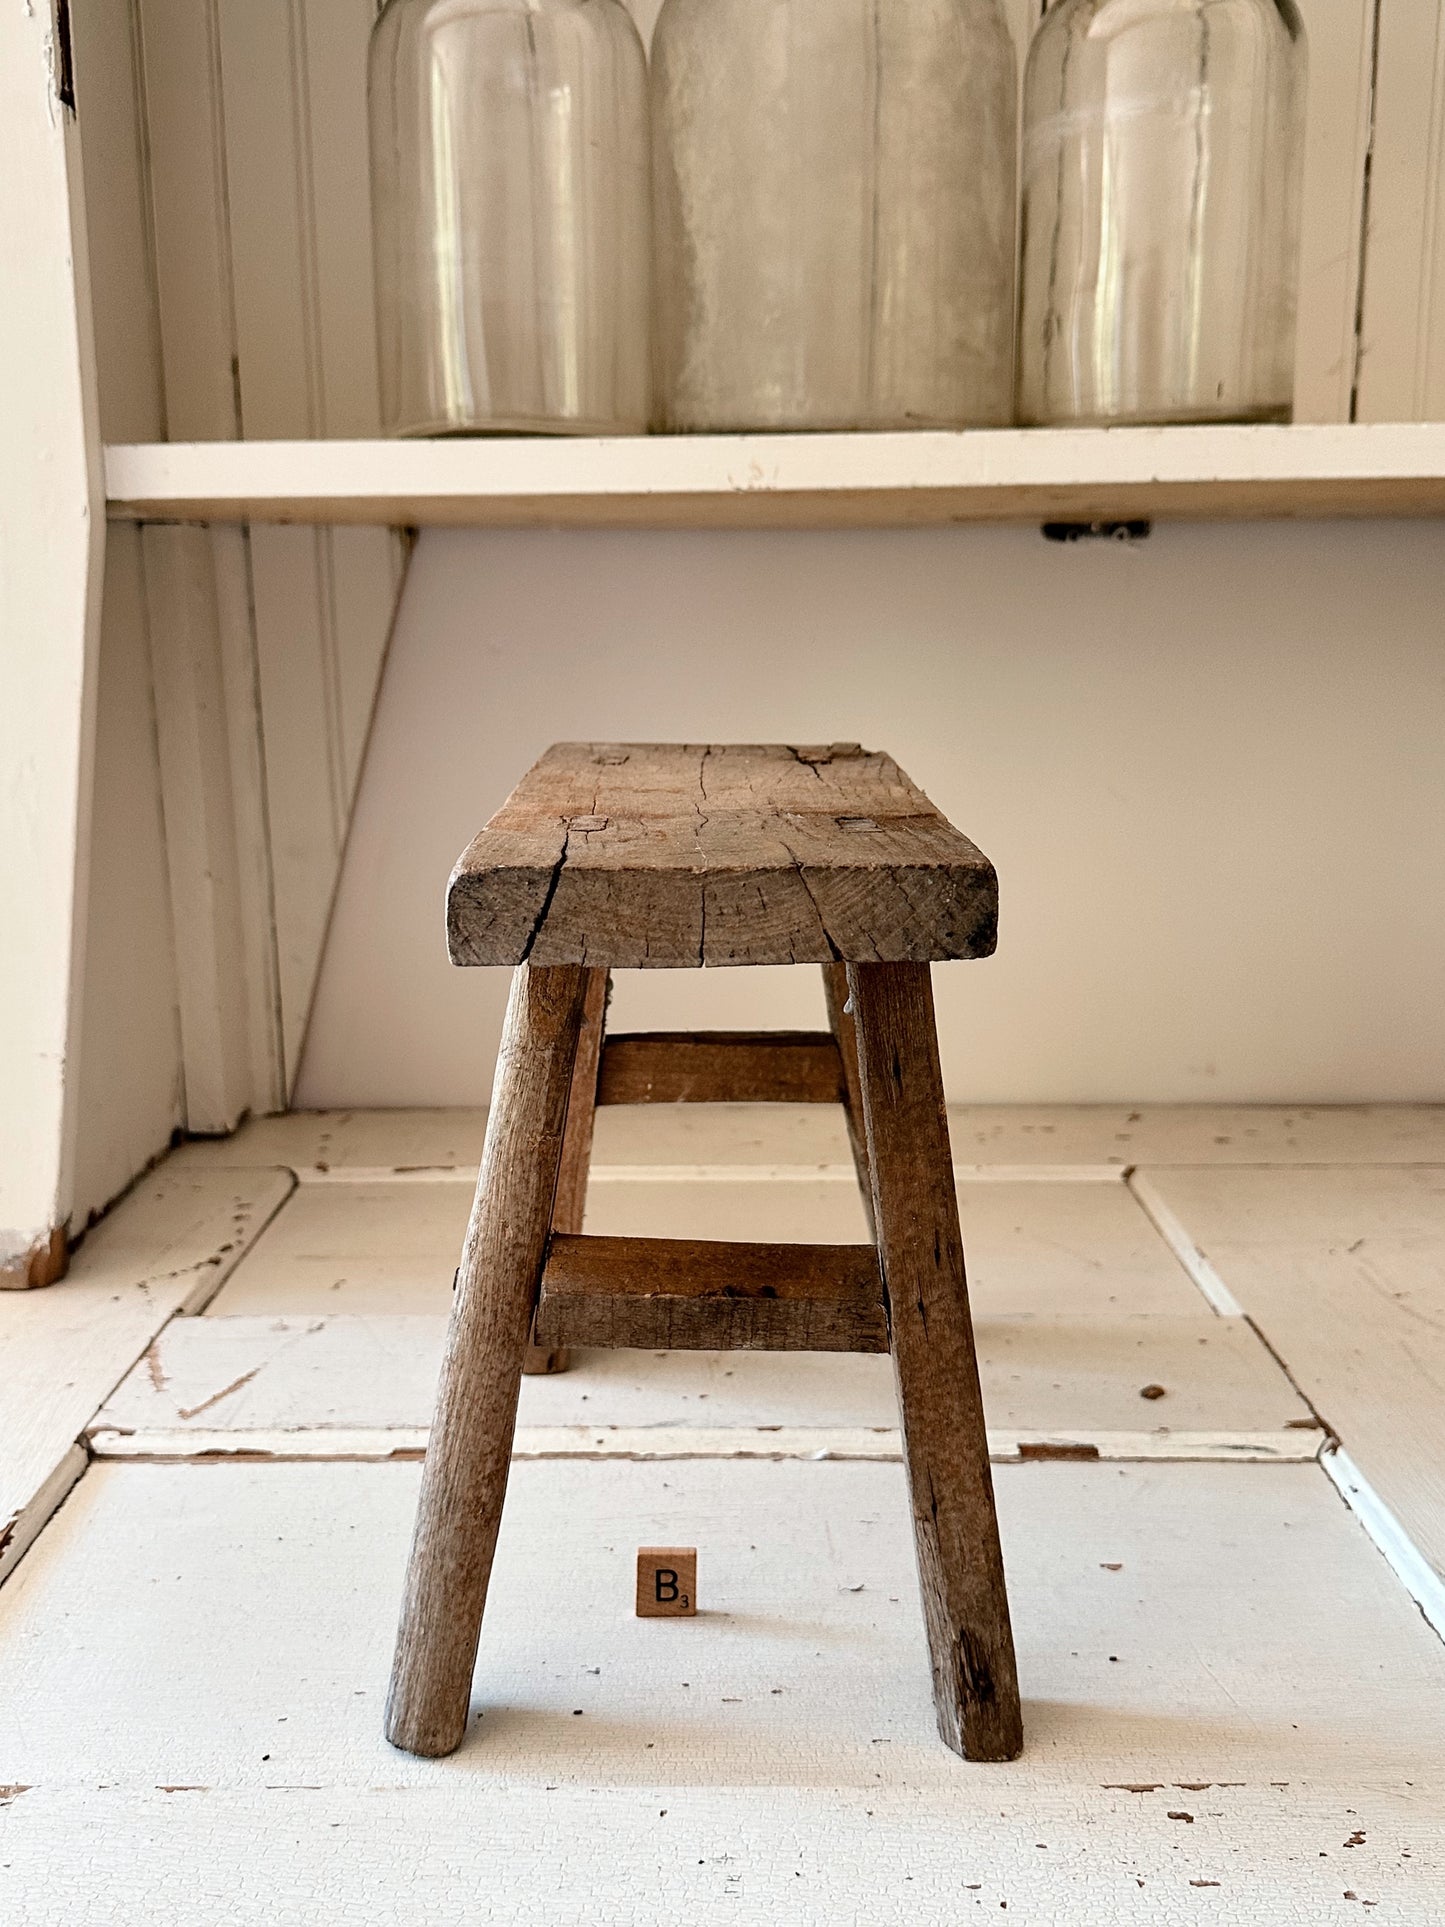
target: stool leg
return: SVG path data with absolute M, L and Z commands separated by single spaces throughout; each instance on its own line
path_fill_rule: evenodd
M 552 1230 L 578 1234 L 582 1230 L 593 1134 L 596 1093 L 605 1024 L 605 1013 L 610 991 L 610 970 L 589 968 L 583 1021 L 570 1085 L 560 1167 L 552 1214 Z M 569 1360 L 566 1348 L 546 1348 L 529 1339 L 523 1366 L 524 1375 L 543 1375 L 567 1370 Z
M 875 1236 L 872 1187 L 868 1158 L 866 1131 L 863 1113 L 856 1028 L 849 1000 L 846 964 L 823 964 L 822 970 L 829 1023 L 842 1062 L 845 1090 L 845 1115 L 851 1151 L 870 1234 Z
M 940 1734 L 950 1747 L 967 1759 L 998 1761 L 1017 1757 L 1022 1741 L 1016 1666 L 989 1463 L 938 1055 L 929 969 L 926 964 L 849 964 L 846 970 L 856 1028 L 879 1257 L 888 1297 L 891 1339 Z
M 514 972 L 478 1184 L 458 1275 L 406 1581 L 386 1716 L 386 1736 L 396 1747 L 431 1757 L 454 1751 L 465 1731 L 480 1626 L 504 1500 L 522 1368 L 544 1258 L 560 1161 L 568 1093 L 584 1010 L 587 971 L 570 966 Z

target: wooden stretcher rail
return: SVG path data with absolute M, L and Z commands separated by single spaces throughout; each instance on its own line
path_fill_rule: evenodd
M 745 1243 L 553 1234 L 535 1315 L 537 1339 L 544 1345 L 668 1349 L 886 1352 L 890 1346 L 882 1285 L 874 1247 Z
M 833 1037 L 828 1032 L 776 1032 L 652 1033 L 610 1035 L 604 1043 L 596 1102 L 605 1105 L 662 1103 L 737 1102 L 842 1103 L 845 1095 L 843 1069 Z

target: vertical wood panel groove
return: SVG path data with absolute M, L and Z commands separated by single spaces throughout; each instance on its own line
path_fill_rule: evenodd
M 289 0 L 288 19 L 293 81 L 291 99 L 297 167 L 295 184 L 296 216 L 300 265 L 299 288 L 302 332 L 305 345 L 306 408 L 309 434 L 322 437 L 328 433 L 320 371 L 323 352 L 317 310 L 318 255 L 308 48 L 304 0 Z
M 1362 421 L 1445 420 L 1445 223 L 1440 175 L 1445 163 L 1445 7 L 1440 0 L 1411 0 L 1411 4 L 1388 6 L 1380 0 L 1376 115 L 1362 309 L 1357 416 Z
M 150 390 L 157 416 L 156 427 L 159 440 L 170 439 L 160 324 L 160 299 L 150 137 L 150 124 L 139 0 L 128 0 L 127 13 L 131 84 L 135 102 L 134 173 L 140 188 L 139 199 L 144 276 L 153 326 L 151 383 Z M 102 409 L 107 398 L 102 391 Z
M 1437 10 L 1432 75 L 1432 97 L 1428 143 L 1424 171 L 1424 209 L 1412 392 L 1412 415 L 1419 420 L 1430 417 L 1430 370 L 1435 348 L 1442 215 L 1441 174 L 1445 166 L 1445 6 Z
M 1378 101 L 1381 7 L 1384 0 L 1373 0 L 1366 141 L 1363 160 L 1356 243 L 1354 337 L 1348 415 L 1350 423 L 1359 421 L 1359 398 L 1363 351 L 1375 138 Z

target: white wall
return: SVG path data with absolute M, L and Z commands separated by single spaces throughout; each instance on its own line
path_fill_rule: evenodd
M 828 534 L 424 533 L 413 566 L 384 683 L 302 1068 L 298 1104 L 464 1104 L 486 1098 L 506 973 L 452 970 L 443 950 L 442 889 L 455 856 L 539 750 L 558 738 L 857 740 L 887 748 L 998 864 L 1003 891 L 999 956 L 935 972 L 949 1094 L 979 1101 L 1445 1099 L 1445 540 L 1438 523 L 1162 527 L 1139 546 L 1046 544 L 1035 529 Z M 816 971 L 633 973 L 621 979 L 614 1017 L 622 1025 L 820 1022 Z
M 179 1016 L 139 530 L 116 527 L 108 536 L 100 652 L 85 964 L 82 997 L 84 1047 L 80 1057 L 79 1124 L 71 1215 L 74 1234 L 162 1150 L 183 1119 Z

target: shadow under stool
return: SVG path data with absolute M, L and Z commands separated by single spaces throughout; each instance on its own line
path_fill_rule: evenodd
M 966 1283 L 932 1002 L 930 963 L 993 952 L 998 882 L 990 862 L 937 811 L 890 757 L 845 743 L 828 746 L 555 744 L 463 854 L 449 885 L 447 935 L 455 964 L 514 966 L 478 1185 L 462 1253 L 405 1588 L 385 1727 L 393 1745 L 433 1757 L 461 1743 L 506 1486 L 522 1372 L 560 1365 L 567 1346 L 892 1352 L 939 1729 L 947 1745 L 970 1760 L 1010 1760 L 1022 1746 L 1018 1686 Z M 596 1103 L 813 1100 L 842 1103 L 874 1243 L 857 1247 L 580 1236 Z M 829 1032 L 604 1035 L 610 969 L 803 963 L 823 965 Z

